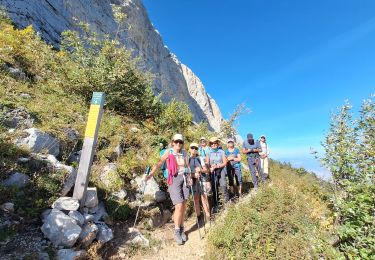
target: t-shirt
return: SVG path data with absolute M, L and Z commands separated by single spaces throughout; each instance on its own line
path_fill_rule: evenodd
M 243 148 L 246 149 L 261 149 L 261 147 L 259 141 L 255 141 L 253 145 L 252 144 L 251 146 L 247 140 L 243 142 Z M 248 154 L 247 152 L 247 157 L 259 157 L 259 153 L 255 152 L 249 152 Z
M 233 156 L 236 158 L 238 157 L 238 155 L 240 152 L 238 148 L 234 148 L 234 149 L 231 153 L 228 148 L 227 150 L 226 148 L 225 153 L 225 155 L 228 157 L 232 155 Z M 239 168 L 241 167 L 241 163 L 240 162 L 230 161 L 232 166 L 235 168 Z
M 209 155 L 209 163 L 210 165 L 221 164 L 223 163 L 223 155 L 225 155 L 225 152 L 221 149 L 217 149 L 219 150 L 215 151 L 211 149 Z
M 191 173 L 195 173 L 195 169 L 198 167 L 202 167 L 202 166 L 201 162 L 200 157 L 196 156 L 197 157 L 190 157 L 189 160 L 189 165 Z

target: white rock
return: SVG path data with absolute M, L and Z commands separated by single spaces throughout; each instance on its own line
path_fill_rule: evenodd
M 25 186 L 29 183 L 30 179 L 28 175 L 18 172 L 16 172 L 12 174 L 8 179 L 4 180 L 2 184 L 5 186 L 9 187 L 10 186 L 15 186 L 19 188 L 21 188 Z
M 72 250 L 74 249 L 59 249 L 57 253 L 57 260 L 81 260 L 86 259 L 86 253 L 84 250 L 76 251 Z
M 150 197 L 155 200 L 156 200 L 156 194 L 157 192 L 160 196 L 160 190 L 159 186 L 153 177 L 147 181 L 145 189 L 144 187 L 145 183 L 143 177 L 144 176 L 138 176 L 135 180 L 138 186 L 138 188 L 139 192 L 143 192 L 143 188 L 144 190 L 144 196 Z M 160 200 L 160 197 L 159 198 Z
M 76 224 L 75 220 L 65 214 L 61 210 L 53 209 L 46 219 L 44 223 L 41 228 L 44 235 L 56 246 L 72 247 L 76 242 L 81 232 L 81 227 Z
M 126 240 L 125 244 L 130 244 L 142 246 L 147 247 L 149 247 L 149 240 L 145 238 L 139 230 L 135 228 L 129 228 L 129 232 L 126 235 Z
M 113 196 L 118 199 L 122 200 L 126 198 L 127 194 L 127 191 L 124 189 L 122 189 L 118 191 L 112 193 L 112 197 Z
M 29 148 L 32 152 L 36 153 L 40 153 L 45 152 L 49 154 L 51 154 L 55 156 L 58 156 L 60 152 L 60 145 L 59 140 L 46 133 L 43 132 L 35 128 L 30 128 L 23 131 L 28 135 L 26 137 L 18 139 L 15 144 L 20 147 L 25 147 Z
M 79 206 L 79 200 L 71 197 L 60 197 L 52 204 L 52 208 L 60 210 L 74 211 L 78 210 Z
M 83 226 L 84 222 L 85 224 L 85 219 L 83 215 L 78 211 L 70 211 L 68 214 L 71 218 L 75 220 L 77 225 Z
M 98 228 L 97 241 L 105 243 L 113 239 L 113 233 L 111 229 L 103 222 L 99 221 L 96 221 L 95 223 Z
M 85 202 L 84 206 L 89 208 L 93 208 L 97 206 L 98 204 L 97 190 L 96 187 L 88 187 L 87 189 Z
M 83 226 L 81 233 L 79 236 L 79 241 L 80 245 L 84 247 L 88 247 L 93 241 L 96 237 L 98 232 L 98 228 L 95 224 L 91 223 L 88 223 Z
M 10 213 L 14 212 L 14 204 L 10 202 L 6 202 L 8 203 L 5 203 L 1 205 L 1 209 L 7 212 L 11 212 Z

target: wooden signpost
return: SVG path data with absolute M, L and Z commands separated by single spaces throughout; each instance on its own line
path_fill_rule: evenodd
M 98 136 L 99 127 L 103 112 L 103 108 L 105 97 L 105 93 L 101 92 L 94 92 L 92 98 L 86 127 L 83 146 L 76 180 L 73 195 L 73 197 L 79 200 L 82 208 L 85 201 L 86 196 L 86 192 L 88 184 L 90 173 L 92 163 Z

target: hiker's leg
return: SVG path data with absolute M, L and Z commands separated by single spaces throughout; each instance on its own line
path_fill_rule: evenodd
M 265 176 L 262 169 L 260 165 L 260 160 L 256 160 L 258 161 L 256 165 L 257 170 L 259 175 L 259 177 L 263 183 L 265 180 Z
M 219 183 L 221 191 L 223 195 L 223 202 L 228 202 L 229 200 L 229 196 L 227 187 L 226 174 L 226 167 L 225 167 L 221 169 L 218 175 L 220 176 Z
M 217 181 L 216 170 L 215 170 L 212 175 L 211 178 L 212 197 L 212 200 L 213 202 L 211 206 L 214 207 L 216 207 L 218 203 L 217 198 L 218 198 L 217 193 Z
M 227 173 L 226 174 L 228 178 L 229 190 L 233 195 L 234 186 L 234 182 L 233 173 L 234 168 L 230 165 L 230 162 L 226 168 Z
M 183 222 L 185 206 L 186 203 L 184 202 L 180 203 L 175 205 L 174 219 L 175 229 L 179 229 Z
M 201 196 L 202 204 L 206 217 L 209 218 L 211 214 L 210 215 L 210 210 L 209 205 L 208 198 L 207 194 L 202 194 Z
M 242 190 L 242 173 L 241 168 L 236 168 L 235 170 L 235 174 L 238 187 L 238 192 L 239 196 L 241 196 Z
M 269 161 L 268 157 L 267 157 L 263 159 L 263 172 L 266 178 L 268 178 L 269 174 Z
M 254 188 L 257 188 L 258 187 L 258 183 L 256 174 L 255 165 L 255 158 L 249 157 L 247 158 L 250 171 L 252 176 L 252 180 L 253 182 Z

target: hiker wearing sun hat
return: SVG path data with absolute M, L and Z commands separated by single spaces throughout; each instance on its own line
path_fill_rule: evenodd
M 180 245 L 187 241 L 187 237 L 184 231 L 184 223 L 186 208 L 186 204 L 189 194 L 189 190 L 188 186 L 192 184 L 189 172 L 189 165 L 187 153 L 183 148 L 184 140 L 183 136 L 180 134 L 175 134 L 172 139 L 172 147 L 162 155 L 158 162 L 152 169 L 149 175 L 146 175 L 144 179 L 147 182 L 162 165 L 167 161 L 168 177 L 168 191 L 173 204 L 175 207 L 173 218 L 175 226 L 175 233 L 174 235 L 176 243 Z
M 258 179 L 256 175 L 256 170 L 258 173 L 259 177 L 261 181 L 265 181 L 265 178 L 262 170 L 260 166 L 259 159 L 260 158 L 259 153 L 263 151 L 262 150 L 260 145 L 258 141 L 255 141 L 252 134 L 248 134 L 247 136 L 247 140 L 243 142 L 243 153 L 247 155 L 247 159 L 251 173 L 254 186 L 254 188 L 258 188 Z
M 227 188 L 226 177 L 226 169 L 227 161 L 224 150 L 218 148 L 220 141 L 217 137 L 210 137 L 209 144 L 211 148 L 209 153 L 207 156 L 207 160 L 209 164 L 211 173 L 212 174 L 211 179 L 211 184 L 213 192 L 213 203 L 214 211 L 217 212 L 219 204 L 219 188 L 223 197 L 224 202 L 229 202 L 229 196 Z
M 198 143 L 190 143 L 190 150 L 189 165 L 192 178 L 193 182 L 191 189 L 194 201 L 195 213 L 196 211 L 198 228 L 203 225 L 204 221 L 204 217 L 201 213 L 199 201 L 201 197 L 203 209 L 207 219 L 211 218 L 210 217 L 210 212 L 208 198 L 208 193 L 210 192 L 211 186 L 209 180 L 209 170 L 207 166 L 198 154 Z
M 259 153 L 260 157 L 260 164 L 263 172 L 265 176 L 265 178 L 269 178 L 269 161 L 268 159 L 270 151 L 266 140 L 266 136 L 265 135 L 261 135 L 260 138 L 260 143 L 262 151 L 262 152 Z
M 238 194 L 239 198 L 241 196 L 242 190 L 242 182 L 241 161 L 241 155 L 239 149 L 235 147 L 234 143 L 234 139 L 230 138 L 227 141 L 227 148 L 225 151 L 225 153 L 227 157 L 228 162 L 227 169 L 228 178 L 230 182 L 229 185 L 230 188 L 233 187 L 235 188 L 234 192 Z M 234 185 L 234 180 L 236 183 L 236 185 Z

